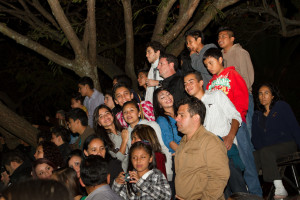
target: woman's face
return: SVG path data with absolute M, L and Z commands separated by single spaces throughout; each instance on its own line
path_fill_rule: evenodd
M 52 175 L 53 169 L 54 168 L 49 165 L 45 163 L 41 163 L 43 164 L 38 164 L 35 169 L 35 172 L 38 178 L 41 179 L 50 179 Z
M 111 96 L 107 94 L 106 94 L 104 98 L 104 104 L 111 109 L 113 109 L 115 106 L 112 96 Z
M 139 121 L 140 114 L 139 110 L 135 107 L 136 106 L 130 103 L 123 107 L 123 116 L 126 122 L 130 124 L 131 125 L 137 124 Z
M 146 75 L 144 72 L 140 72 L 138 75 L 138 80 L 137 78 L 140 87 L 141 85 L 142 87 L 146 85 L 147 76 Z
M 158 100 L 159 103 L 162 108 L 164 109 L 168 108 L 173 107 L 173 97 L 168 91 L 164 90 L 160 91 L 162 92 L 159 92 L 157 96 Z
M 96 138 L 92 140 L 88 146 L 88 149 L 83 151 L 86 156 L 93 155 L 98 155 L 104 158 L 105 158 L 106 150 L 104 144 L 102 140 L 98 138 Z
M 272 100 L 274 97 L 271 92 L 270 88 L 266 86 L 262 86 L 259 90 L 259 100 L 260 102 L 264 107 L 269 108 L 270 104 L 271 104 Z
M 81 157 L 74 155 L 76 156 L 72 156 L 68 163 L 68 165 L 69 167 L 74 169 L 76 171 L 77 175 L 77 177 L 80 177 L 80 165 L 82 160 Z
M 34 156 L 36 160 L 40 158 L 44 158 L 44 154 L 42 145 L 39 145 L 37 148 L 35 153 Z
M 98 123 L 99 125 L 104 127 L 106 129 L 112 125 L 113 123 L 114 118 L 113 117 L 111 113 L 105 108 L 101 108 L 100 110 L 99 108 L 99 114 Z

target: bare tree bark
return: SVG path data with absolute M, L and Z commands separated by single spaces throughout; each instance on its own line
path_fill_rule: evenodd
M 136 82 L 136 77 L 134 69 L 134 36 L 133 32 L 132 15 L 132 11 L 131 0 L 122 0 L 123 7 L 124 13 L 125 30 L 126 34 L 126 54 L 125 69 L 125 73 L 130 77 L 133 82 Z M 133 84 L 135 90 L 136 88 L 137 90 L 136 84 Z
M 0 116 L 0 125 L 3 129 L 17 137 L 20 138 L 32 146 L 35 147 L 37 142 L 36 138 L 38 131 L 37 129 L 32 126 L 31 125 L 31 124 L 21 117 L 9 109 L 3 104 L 0 101 L 0 111 L 1 109 Z

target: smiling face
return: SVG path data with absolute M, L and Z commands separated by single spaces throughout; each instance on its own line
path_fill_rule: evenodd
M 269 107 L 272 102 L 272 101 L 274 97 L 269 87 L 265 86 L 262 86 L 259 90 L 259 100 L 262 105 L 267 109 L 265 110 L 269 110 Z
M 131 161 L 134 168 L 138 173 L 140 177 L 145 174 L 145 173 L 149 171 L 148 165 L 149 166 L 150 162 L 151 163 L 153 158 L 146 152 L 144 148 L 136 148 L 136 150 L 135 148 L 131 154 Z
M 133 94 L 125 87 L 119 87 L 121 88 L 117 88 L 115 92 L 115 101 L 117 105 L 118 103 L 121 107 L 128 101 L 129 101 L 133 99 Z
M 184 81 L 185 91 L 191 96 L 197 96 L 198 93 L 202 90 L 203 90 L 202 85 L 203 87 L 203 82 L 202 80 L 198 81 L 195 74 L 188 74 L 188 75 L 184 77 Z
M 34 156 L 36 160 L 40 158 L 44 158 L 44 154 L 42 145 L 39 145 L 37 148 L 35 153 Z
M 163 109 L 172 108 L 173 106 L 174 101 L 173 97 L 168 91 L 164 90 L 163 90 L 159 92 L 157 96 L 157 101 L 158 99 L 159 104 Z
M 69 167 L 74 169 L 76 171 L 77 175 L 77 177 L 80 177 L 80 165 L 82 160 L 81 157 L 75 155 L 73 156 L 72 156 L 68 163 L 68 165 Z
M 219 75 L 224 69 L 224 68 L 222 64 L 223 60 L 221 56 L 219 59 L 217 59 L 213 57 L 209 57 L 204 60 L 204 63 L 208 70 L 211 74 L 216 75 L 214 74 Z
M 45 163 L 41 163 L 43 164 L 38 164 L 35 169 L 35 172 L 38 178 L 41 179 L 50 179 L 52 175 L 53 169 L 54 168 L 49 165 Z
M 235 37 L 234 39 L 234 37 L 230 37 L 230 34 L 229 36 L 228 31 L 221 31 L 220 33 L 219 31 L 218 39 L 218 43 L 221 48 L 226 50 L 226 51 L 230 49 L 231 46 L 233 46 L 234 42 Z
M 103 128 L 108 129 L 113 123 L 114 118 L 113 117 L 111 113 L 105 108 L 101 108 L 100 110 L 99 108 L 99 114 L 98 123 L 99 125 L 105 127 Z
M 123 107 L 123 115 L 124 119 L 132 128 L 139 122 L 140 112 L 136 107 L 134 104 L 131 103 L 127 104 L 127 105 Z
M 201 44 L 201 39 L 199 36 L 196 40 L 193 36 L 187 36 L 186 39 L 186 44 L 187 48 L 191 51 L 198 52 L 199 54 L 198 50 L 199 52 L 199 47 L 200 49 L 202 42 Z
M 160 55 L 160 51 L 158 50 L 156 53 L 152 47 L 148 47 L 146 50 L 146 56 L 148 60 L 148 62 L 152 64 L 153 63 L 158 59 Z
M 104 158 L 105 158 L 106 149 L 105 148 L 104 142 L 100 139 L 98 138 L 93 139 L 90 143 L 89 142 L 88 149 L 83 151 L 86 156 L 93 155 L 98 155 Z

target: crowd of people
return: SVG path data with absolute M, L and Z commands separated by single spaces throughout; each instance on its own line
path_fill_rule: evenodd
M 277 87 L 270 83 L 264 83 L 259 87 L 256 104 L 258 109 L 254 112 L 254 102 L 252 92 L 252 87 L 254 80 L 254 71 L 249 53 L 238 44 L 234 43 L 235 39 L 233 31 L 227 27 L 221 27 L 218 32 L 218 44 L 221 50 L 214 44 L 204 44 L 204 34 L 198 30 L 188 31 L 185 36 L 190 55 L 181 57 L 181 69 L 177 58 L 173 55 L 165 53 L 165 49 L 159 42 L 153 41 L 146 45 L 146 56 L 151 66 L 150 70 L 140 69 L 137 74 L 138 85 L 145 91 L 141 92 L 133 90 L 131 80 L 125 75 L 119 75 L 113 78 L 113 88 L 104 89 L 103 94 L 95 89 L 91 77 L 82 77 L 78 82 L 78 92 L 71 97 L 71 110 L 67 112 L 61 110 L 57 112 L 58 121 L 54 123 L 49 132 L 42 131 L 38 134 L 36 151 L 23 141 L 15 150 L 9 150 L 5 145 L 5 140 L 0 136 L 2 145 L 1 190 L 2 199 L 8 200 L 23 199 L 59 199 L 90 200 L 105 199 L 109 200 L 128 199 L 177 199 L 181 200 L 212 199 L 262 199 L 263 195 L 258 175 L 261 169 L 264 181 L 273 183 L 275 187 L 274 198 L 280 199 L 288 196 L 277 167 L 276 161 L 279 157 L 296 152 L 300 145 L 300 127 L 289 105 L 281 99 Z

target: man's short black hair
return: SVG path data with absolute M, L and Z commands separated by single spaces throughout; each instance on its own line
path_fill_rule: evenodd
M 174 63 L 174 70 L 177 71 L 178 69 L 178 60 L 174 55 L 170 54 L 160 54 L 160 59 L 162 58 L 166 58 L 166 59 L 168 63 L 168 64 L 173 63 Z
M 190 30 L 185 33 L 185 38 L 186 40 L 187 36 L 191 36 L 192 37 L 196 40 L 200 37 L 201 39 L 201 43 L 204 44 L 204 38 L 205 40 L 203 32 L 199 30 Z
M 71 136 L 71 132 L 70 134 L 69 130 L 62 126 L 55 126 L 57 127 L 53 127 L 51 130 L 51 133 L 55 135 L 56 137 L 61 136 L 62 139 L 64 143 L 68 144 L 70 142 Z
M 205 60 L 206 59 L 210 57 L 212 57 L 218 60 L 221 56 L 222 59 L 223 57 L 221 50 L 217 48 L 211 48 L 207 50 L 206 51 L 203 56 L 203 63 Z
M 203 78 L 200 72 L 196 71 L 192 72 L 188 72 L 184 77 L 185 77 L 191 74 L 195 75 L 195 79 L 196 78 L 198 82 L 202 80 L 203 80 Z
M 10 165 L 12 161 L 13 162 L 16 162 L 20 164 L 24 162 L 25 158 L 23 154 L 20 151 L 16 150 L 12 150 L 14 151 L 10 151 L 3 154 L 2 163 L 4 165 Z
M 218 34 L 223 31 L 227 31 L 227 32 L 229 36 L 230 37 L 234 37 L 234 32 L 230 27 L 226 26 L 222 26 L 218 29 L 217 34 Z
M 85 76 L 79 79 L 78 84 L 82 85 L 86 85 L 86 84 L 91 88 L 89 89 L 94 89 L 94 85 L 93 80 L 89 77 Z
M 177 106 L 178 108 L 182 105 L 188 105 L 188 111 L 192 117 L 193 116 L 196 114 L 198 114 L 200 117 L 200 121 L 203 126 L 205 118 L 206 112 L 206 108 L 202 101 L 195 97 L 191 96 L 186 98 L 185 98 L 178 102 Z
M 100 157 L 102 156 L 95 155 L 91 155 L 84 159 L 82 161 L 80 167 L 80 176 L 82 180 L 83 183 L 87 186 L 96 186 L 98 185 L 107 183 L 108 167 L 108 165 L 104 158 Z
M 116 78 L 117 82 L 117 83 L 124 84 L 128 87 L 131 88 L 132 86 L 132 82 L 130 78 L 130 77 L 125 74 L 121 74 L 123 75 L 117 75 L 113 77 L 113 80 L 115 80 Z
M 71 110 L 67 113 L 67 120 L 72 119 L 75 121 L 78 119 L 80 120 L 82 126 L 88 126 L 88 118 L 86 112 L 79 108 L 75 108 Z
M 161 54 L 165 52 L 165 49 L 160 42 L 154 41 L 152 41 L 148 43 L 147 42 L 146 49 L 149 47 L 150 47 L 154 50 L 155 54 L 159 49 L 160 53 Z

